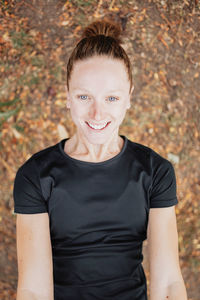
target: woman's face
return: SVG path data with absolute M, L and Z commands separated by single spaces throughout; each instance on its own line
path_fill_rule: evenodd
M 98 144 L 102 144 L 112 135 L 118 134 L 119 127 L 125 117 L 126 111 L 130 106 L 130 99 L 131 93 L 129 94 L 130 83 L 128 77 L 125 66 L 123 62 L 106 57 L 96 56 L 85 60 L 76 62 L 73 68 L 69 84 L 69 92 L 67 89 L 67 106 L 70 110 L 71 116 L 80 134 L 85 136 L 91 143 Z M 95 128 L 91 128 L 91 126 L 100 126 L 107 126 L 103 129 Z

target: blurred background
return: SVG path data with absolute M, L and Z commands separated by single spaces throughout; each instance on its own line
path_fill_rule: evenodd
M 67 110 L 64 86 L 66 79 L 66 65 L 68 58 L 80 35 L 82 28 L 97 19 L 109 18 L 121 24 L 124 31 L 124 47 L 131 60 L 135 88 L 133 93 L 131 110 L 129 109 L 119 132 L 133 141 L 150 147 L 172 162 L 176 173 L 178 203 L 176 210 L 179 239 L 180 264 L 188 295 L 188 300 L 200 300 L 200 294 L 200 192 L 200 43 L 200 2 L 196 0 L 167 0 L 97 1 L 32 0 L 6 1 L 0 0 L 0 167 L 0 300 L 16 299 L 17 275 L 16 240 L 16 217 L 14 213 L 13 190 L 13 181 L 17 170 L 32 154 L 57 143 L 62 139 L 71 136 L 76 129 Z M 145 240 L 143 249 L 144 257 L 143 265 L 149 285 L 149 274 L 147 245 Z

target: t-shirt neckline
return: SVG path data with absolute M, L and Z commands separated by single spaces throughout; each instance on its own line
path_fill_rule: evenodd
M 124 143 L 123 146 L 121 150 L 118 154 L 111 158 L 107 160 L 100 162 L 91 162 L 79 160 L 72 157 L 67 154 L 64 150 L 65 141 L 69 139 L 69 138 L 62 139 L 58 144 L 61 154 L 65 156 L 65 158 L 66 158 L 76 163 L 78 163 L 88 165 L 100 165 L 109 164 L 109 163 L 119 159 L 123 154 L 125 151 L 127 147 L 128 140 L 126 136 L 122 135 L 119 136 L 124 139 Z

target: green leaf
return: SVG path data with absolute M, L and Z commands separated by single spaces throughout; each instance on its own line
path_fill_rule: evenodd
M 10 106 L 14 104 L 19 101 L 21 100 L 18 98 L 16 98 L 14 99 L 13 100 L 1 103 L 0 102 L 0 107 L 6 106 Z

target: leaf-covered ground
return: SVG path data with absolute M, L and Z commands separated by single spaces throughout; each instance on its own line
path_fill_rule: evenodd
M 1 131 L 0 148 L 1 153 L 0 160 L 1 199 L 0 210 L 0 300 L 16 299 L 17 273 L 16 242 L 16 216 L 13 212 L 13 182 L 16 171 L 33 153 L 56 143 L 61 139 L 72 135 L 76 129 L 67 110 L 64 90 L 66 63 L 69 55 L 80 35 L 81 29 L 96 18 L 110 18 L 122 24 L 124 30 L 124 46 L 132 62 L 135 89 L 133 94 L 132 107 L 128 112 L 119 132 L 134 141 L 151 147 L 173 163 L 176 172 L 178 204 L 176 208 L 179 243 L 180 263 L 188 294 L 188 300 L 200 300 L 200 242 L 199 238 L 200 226 L 200 142 L 200 4 L 198 0 L 170 0 L 94 1 L 32 0 L 6 1 L 0 0 L 0 127 Z M 149 285 L 147 245 L 145 240 L 144 247 L 144 266 Z

